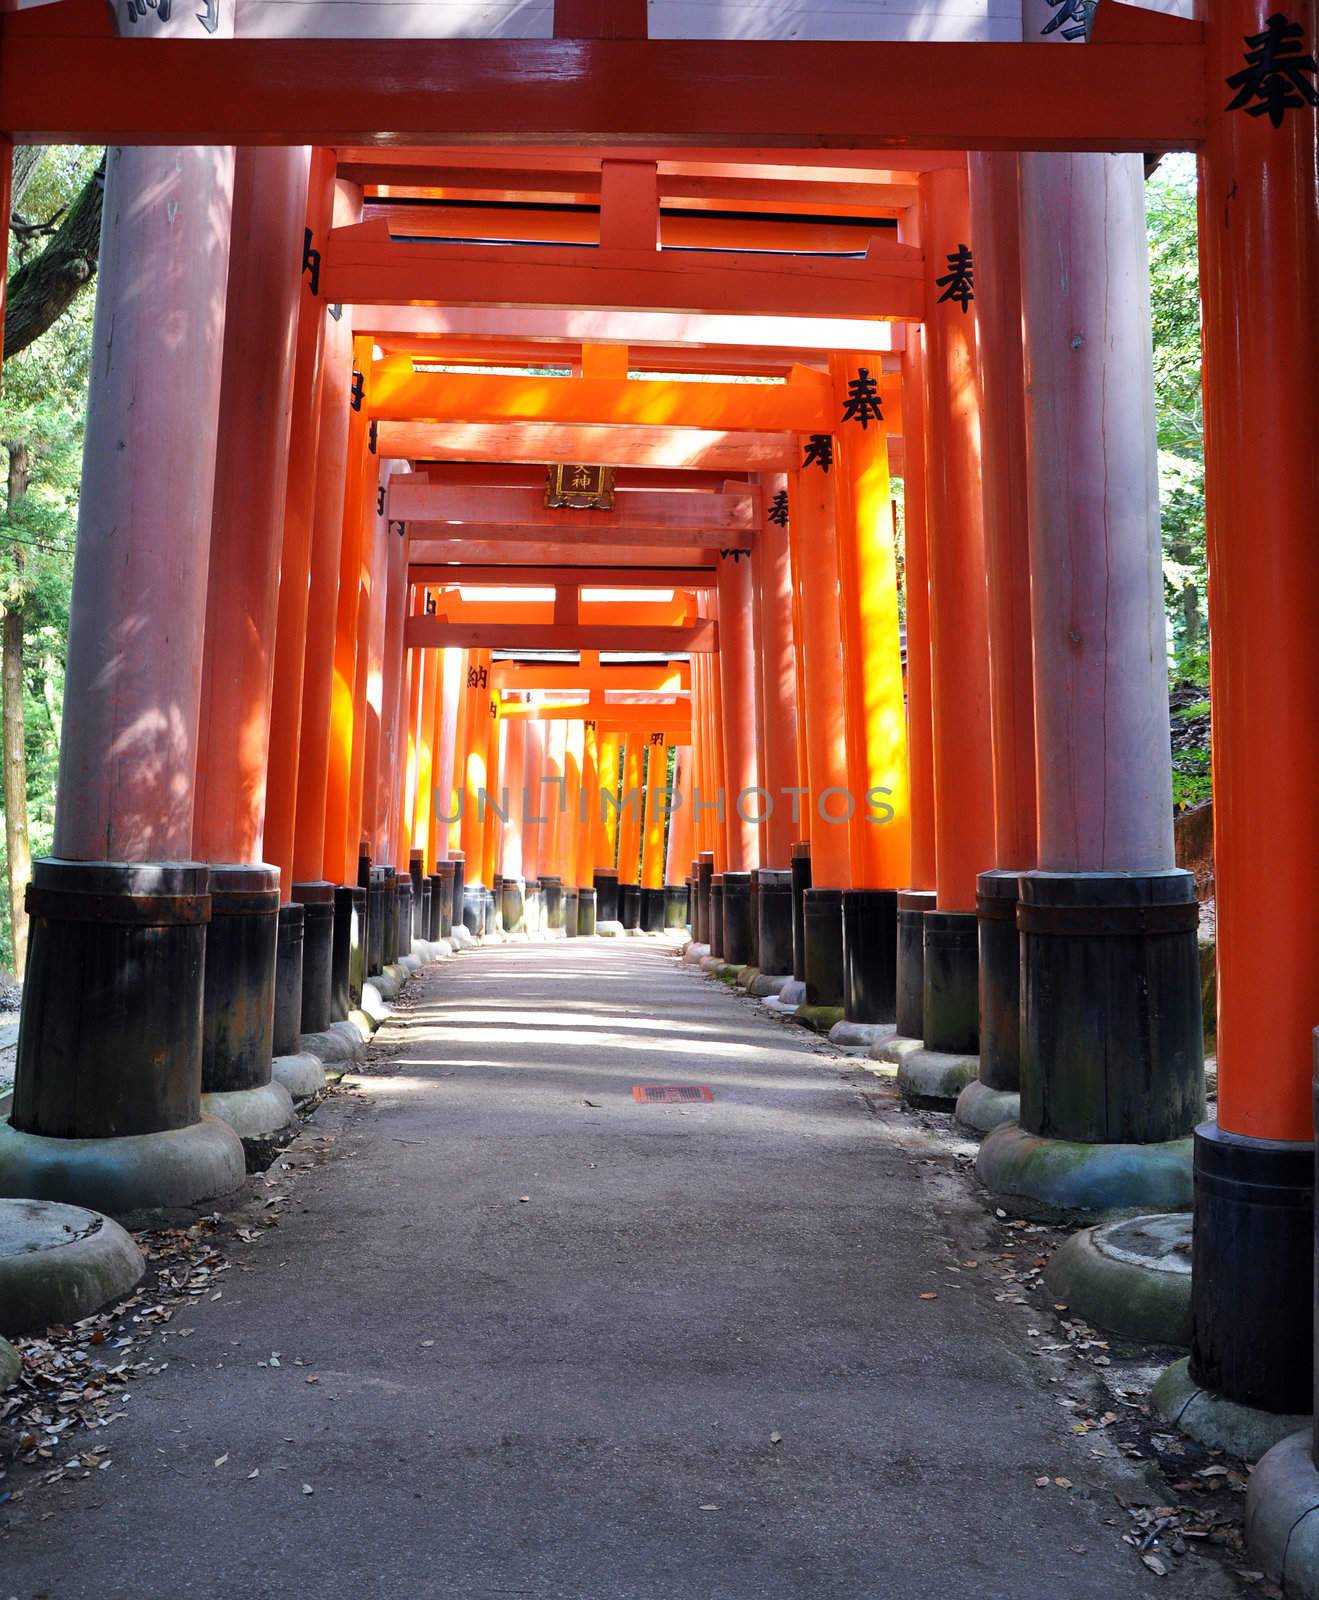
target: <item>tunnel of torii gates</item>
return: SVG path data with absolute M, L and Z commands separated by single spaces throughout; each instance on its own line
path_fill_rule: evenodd
M 752 991 L 901 1061 L 904 1090 L 984 1133 L 977 1173 L 1000 1203 L 1034 1215 L 1195 1211 L 1192 1380 L 1211 1394 L 1285 1416 L 1312 1410 L 1312 1032 L 1319 1021 L 1319 636 L 1315 633 L 1319 256 L 1315 68 L 1319 0 L 1218 0 L 1200 21 L 1104 0 L 1044 58 L 1024 44 L 648 40 L 642 3 L 559 0 L 551 40 L 233 38 L 232 7 L 116 20 L 100 0 L 10 10 L 0 25 L 0 123 L 11 141 L 110 143 L 53 858 L 36 862 L 16 1093 L 0 1138 L 0 1193 L 78 1202 L 115 1215 L 226 1194 L 243 1180 L 244 1142 L 280 1126 L 320 1069 L 315 1050 L 363 1002 L 364 980 L 474 938 L 691 928 L 691 958 L 759 972 Z M 1194 883 L 1175 866 L 1142 161 L 1172 149 L 1199 156 L 1219 985 L 1217 1120 L 1206 1121 Z M 547 466 L 612 468 L 610 504 L 548 505 Z M 1260 1468 L 1251 1501 L 1266 1523 L 1298 1488 Z M 1024 33 L 1034 41 L 1057 5 L 1026 0 Z M 904 485 L 900 574 L 890 473 Z

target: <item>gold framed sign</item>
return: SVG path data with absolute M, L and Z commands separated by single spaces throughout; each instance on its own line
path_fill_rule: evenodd
M 546 508 L 565 508 L 610 510 L 614 509 L 614 485 L 615 471 L 614 467 L 559 463 L 548 467 L 545 501 Z

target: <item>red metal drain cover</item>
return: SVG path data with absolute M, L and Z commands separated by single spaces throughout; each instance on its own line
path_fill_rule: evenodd
M 635 1085 L 632 1092 L 635 1100 L 642 1104 L 697 1102 L 713 1102 L 713 1091 L 707 1086 L 683 1085 Z

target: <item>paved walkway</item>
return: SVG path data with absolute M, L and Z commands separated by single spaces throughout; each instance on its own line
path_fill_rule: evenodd
M 874 1082 L 647 943 L 580 942 L 474 951 L 418 980 L 359 1101 L 332 1101 L 311 1124 L 308 1142 L 338 1128 L 330 1154 L 296 1177 L 284 1224 L 236 1251 L 221 1297 L 179 1314 L 163 1347 L 169 1368 L 135 1386 L 129 1417 L 110 1430 L 112 1469 L 28 1495 L 0 1548 L 0 1600 L 172 1600 L 176 1597 L 457 1600 L 513 1595 L 546 1600 L 962 1600 L 1089 1600 L 1227 1592 L 1218 1569 L 1192 1562 L 1164 1581 L 1140 1566 L 1111 1493 L 1126 1463 L 1097 1463 L 1069 1426 L 989 1274 L 948 1273 L 953 1248 L 928 1170 L 903 1140 L 904 1119 L 874 1110 Z M 712 1104 L 638 1105 L 635 1084 L 707 1084 Z M 1070 1477 L 1076 1490 L 1036 1487 L 1041 1475 Z

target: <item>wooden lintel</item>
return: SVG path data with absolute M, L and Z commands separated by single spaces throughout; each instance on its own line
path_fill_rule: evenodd
M 718 649 L 718 626 L 713 620 L 677 627 L 586 624 L 565 627 L 554 624 L 509 623 L 491 624 L 448 623 L 435 617 L 414 614 L 405 622 L 405 638 L 408 648 L 458 648 L 504 650 L 580 650 L 672 654 L 711 653 Z
M 586 567 L 477 564 L 426 564 L 413 561 L 409 566 L 409 582 L 414 585 L 456 585 L 470 587 L 563 587 L 621 589 L 660 589 L 709 590 L 717 585 L 717 569 L 713 566 Z
M 758 491 L 750 484 L 738 491 L 701 494 L 678 494 L 661 491 L 617 491 L 613 510 L 585 510 L 545 507 L 543 488 L 460 487 L 413 481 L 420 475 L 394 474 L 388 488 L 387 514 L 390 519 L 406 521 L 414 535 L 422 530 L 436 537 L 455 537 L 471 527 L 473 537 L 485 537 L 484 528 L 535 528 L 546 538 L 572 538 L 585 531 L 605 530 L 620 534 L 680 533 L 689 544 L 695 535 L 741 534 L 755 527 L 759 514 Z
M 726 472 L 788 471 L 798 464 L 797 436 L 787 433 L 718 433 L 699 430 L 641 426 L 569 425 L 525 423 L 495 424 L 436 424 L 421 422 L 380 422 L 377 432 L 377 454 L 384 459 L 541 463 L 564 460 L 604 465 L 716 470 Z

